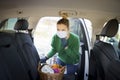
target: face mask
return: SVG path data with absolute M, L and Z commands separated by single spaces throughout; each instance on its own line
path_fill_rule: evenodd
M 63 38 L 67 37 L 67 32 L 65 31 L 57 31 L 57 35 L 59 38 Z

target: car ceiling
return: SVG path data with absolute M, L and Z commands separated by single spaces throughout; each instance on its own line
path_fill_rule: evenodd
M 36 25 L 40 17 L 47 16 L 59 16 L 58 12 L 61 10 L 74 10 L 78 12 L 78 15 L 73 17 L 77 17 L 86 18 L 92 21 L 93 22 L 93 26 L 95 30 L 93 33 L 96 33 L 100 30 L 96 28 L 103 26 L 104 22 L 112 18 L 116 18 L 116 17 L 120 19 L 120 8 L 119 10 L 120 4 L 120 0 L 1 0 L 0 3 L 0 19 L 4 18 L 13 17 L 31 17 L 30 22 L 31 22 L 30 24 L 33 28 Z M 18 13 L 19 11 L 23 13 L 19 15 Z
M 32 5 L 33 6 L 40 6 L 38 7 L 45 6 L 52 7 L 65 8 L 63 7 L 68 8 L 79 8 L 77 9 L 82 8 L 88 10 L 98 10 L 112 12 L 118 12 L 119 14 L 120 10 L 119 7 L 120 0 L 1 0 L 0 3 L 0 9 L 5 9 L 20 8 L 24 7 L 28 6 L 27 7 Z
M 98 11 L 109 12 L 116 13 L 120 13 L 120 8 L 119 10 L 120 5 L 119 7 L 120 0 L 1 0 L 0 3 L 0 10 L 14 9 L 16 8 L 21 9 L 19 8 L 31 7 L 40 8 L 42 7 L 55 8 L 53 7 L 58 8 L 62 8 L 77 9 L 92 10 L 96 11 L 100 10 Z

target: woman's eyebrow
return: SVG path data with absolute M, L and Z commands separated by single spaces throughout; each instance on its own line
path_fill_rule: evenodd
M 59 29 L 56 30 L 59 31 Z
M 65 29 L 62 29 L 62 31 L 65 31 Z

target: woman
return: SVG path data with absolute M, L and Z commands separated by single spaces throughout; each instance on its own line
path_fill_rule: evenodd
M 41 62 L 46 62 L 47 58 L 48 59 L 57 53 L 58 53 L 57 63 L 63 66 L 67 66 L 67 74 L 74 74 L 77 68 L 76 69 L 76 65 L 79 61 L 79 37 L 73 33 L 69 32 L 69 20 L 65 18 L 60 19 L 57 23 L 57 32 L 53 37 L 51 47 L 52 45 L 52 49 L 51 50 L 44 59 L 41 59 Z

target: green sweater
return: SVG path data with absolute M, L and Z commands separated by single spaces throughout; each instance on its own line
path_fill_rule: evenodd
M 53 36 L 55 37 L 53 37 L 51 45 L 52 47 L 51 51 L 48 53 L 47 57 L 49 58 L 56 54 L 57 52 L 58 54 L 58 56 L 64 63 L 69 64 L 74 64 L 79 62 L 79 37 L 76 35 L 72 33 L 70 33 L 70 36 L 68 40 L 67 39 L 68 45 L 67 44 L 68 48 L 66 49 L 65 47 L 64 49 L 61 43 L 61 39 L 56 35 Z

